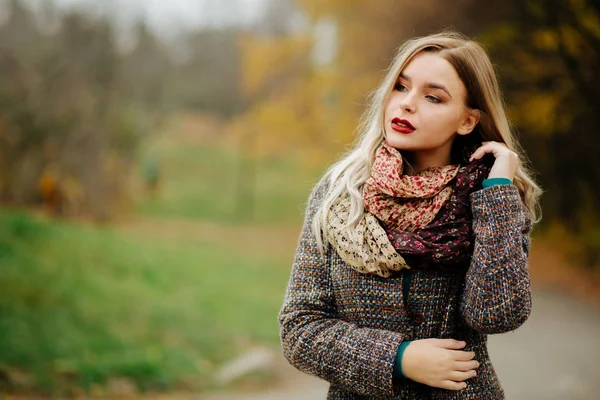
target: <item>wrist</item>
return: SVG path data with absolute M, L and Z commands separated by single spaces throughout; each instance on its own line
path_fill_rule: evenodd
M 517 162 L 513 163 L 510 159 L 499 157 L 501 158 L 497 158 L 488 175 L 488 178 L 506 178 L 512 180 L 514 179 L 514 176 L 517 170 Z
M 489 178 L 504 178 L 508 179 L 513 180 L 514 176 L 515 175 L 507 171 L 494 171 L 493 169 L 489 172 L 488 177 Z

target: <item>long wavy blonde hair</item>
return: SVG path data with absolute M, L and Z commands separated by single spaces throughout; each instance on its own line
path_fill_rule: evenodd
M 480 135 L 482 141 L 495 141 L 504 143 L 519 156 L 519 164 L 514 178 L 514 182 L 534 223 L 540 222 L 541 216 L 539 201 L 542 191 L 533 178 L 533 171 L 508 122 L 498 81 L 494 68 L 485 50 L 477 43 L 458 33 L 452 32 L 444 32 L 409 40 L 399 47 L 393 60 L 381 84 L 369 97 L 368 105 L 359 123 L 356 140 L 351 150 L 329 168 L 319 183 L 327 185 L 327 191 L 314 218 L 312 228 L 319 248 L 323 253 L 327 247 L 328 213 L 335 200 L 346 191 L 349 195 L 351 206 L 347 229 L 354 229 L 362 218 L 364 207 L 362 189 L 371 172 L 376 150 L 384 139 L 384 111 L 386 102 L 403 68 L 418 54 L 424 51 L 433 52 L 447 60 L 455 69 L 466 88 L 467 94 L 467 105 L 471 108 L 480 110 L 481 116 L 478 125 L 468 136 Z

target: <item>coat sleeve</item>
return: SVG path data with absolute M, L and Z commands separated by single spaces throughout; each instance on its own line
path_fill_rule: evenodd
M 311 195 L 307 209 L 304 225 L 300 237 L 283 305 L 279 315 L 280 333 L 283 352 L 288 361 L 300 371 L 317 376 L 333 384 L 341 386 L 350 391 L 364 395 L 382 397 L 394 396 L 393 371 L 395 357 L 403 337 L 400 333 L 385 330 L 362 328 L 337 318 L 335 300 L 331 286 L 330 268 L 331 252 L 324 256 L 320 256 L 311 227 L 312 219 L 319 206 L 325 191 L 322 186 L 318 186 Z
M 473 256 L 465 280 L 465 284 L 460 307 L 461 314 L 466 323 L 474 329 L 485 334 L 503 333 L 516 329 L 528 319 L 531 311 L 531 301 L 530 278 L 528 267 L 528 256 L 530 244 L 530 232 L 532 224 L 519 195 L 518 189 L 513 185 L 500 185 L 486 188 L 473 193 L 471 197 L 471 207 L 473 215 L 473 229 L 475 238 Z

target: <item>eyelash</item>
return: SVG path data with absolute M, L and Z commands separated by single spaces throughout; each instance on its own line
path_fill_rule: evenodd
M 438 104 L 442 102 L 442 100 L 436 97 L 431 95 L 426 95 L 428 96 L 425 96 L 429 101 L 435 104 Z M 402 89 L 408 89 L 404 85 L 400 83 L 396 83 L 393 90 L 402 91 Z
M 401 91 L 401 88 L 408 89 L 402 84 L 397 82 L 394 87 L 394 90 Z

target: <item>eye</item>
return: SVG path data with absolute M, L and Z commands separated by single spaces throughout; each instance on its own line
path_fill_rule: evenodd
M 394 90 L 400 91 L 404 91 L 408 90 L 407 87 L 399 82 L 397 82 L 394 87 Z
M 442 101 L 438 98 L 434 96 L 430 95 L 427 95 L 426 98 L 433 103 L 441 103 Z

